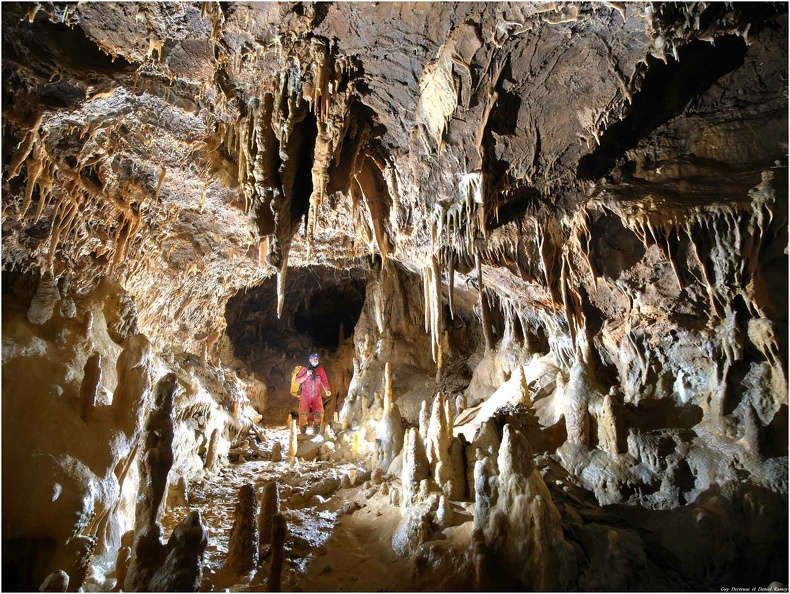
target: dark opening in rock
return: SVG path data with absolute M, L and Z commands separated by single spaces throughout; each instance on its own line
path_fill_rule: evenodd
M 275 277 L 269 278 L 259 286 L 237 295 L 230 300 L 226 308 L 227 332 L 233 342 L 235 355 L 253 366 L 263 351 L 274 350 L 284 353 L 289 357 L 306 357 L 309 353 L 320 349 L 333 350 L 338 347 L 340 327 L 342 323 L 345 338 L 350 336 L 359 317 L 364 300 L 366 283 L 365 271 L 361 268 L 339 270 L 324 266 L 289 269 L 282 318 L 277 318 L 277 283 Z
M 306 334 L 312 338 L 318 347 L 336 348 L 341 340 L 340 334 L 342 325 L 343 339 L 349 336 L 360 315 L 364 299 L 365 284 L 361 281 L 355 280 L 346 284 L 333 286 L 319 292 L 301 303 L 294 315 L 294 325 L 297 330 Z

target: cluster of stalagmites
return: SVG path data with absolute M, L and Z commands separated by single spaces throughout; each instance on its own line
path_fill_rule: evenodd
M 268 559 L 269 563 L 266 586 L 266 591 L 280 591 L 284 556 L 284 544 L 287 533 L 287 525 L 284 517 L 280 512 L 280 497 L 277 483 L 269 482 L 265 486 L 259 497 L 252 484 L 246 484 L 241 487 L 234 515 L 234 522 L 230 533 L 227 556 L 217 579 L 219 584 L 233 585 L 241 582 L 249 583 L 262 564 Z
M 177 385 L 177 376 L 169 374 L 157 383 L 154 407 L 146 422 L 144 449 L 140 466 L 141 480 L 137 503 L 133 541 L 130 555 L 123 547 L 119 553 L 119 560 L 116 565 L 123 573 L 124 559 L 128 558 L 123 585 L 123 591 L 198 591 L 202 576 L 202 558 L 207 544 L 208 534 L 197 511 L 192 512 L 176 527 L 167 544 L 161 544 L 162 528 L 158 522 L 167 484 L 168 474 L 173 462 L 173 400 Z
M 382 393 L 363 394 L 358 386 L 371 384 L 355 361 L 356 392 L 347 400 L 336 452 L 343 459 L 342 441 L 353 443 L 352 455 L 368 455 L 368 467 L 383 474 L 391 504 L 400 507 L 402 518 L 391 543 L 398 553 L 472 577 L 477 588 L 515 586 L 539 590 L 564 590 L 576 588 L 627 589 L 645 580 L 644 570 L 653 567 L 645 552 L 658 543 L 647 543 L 637 531 L 582 520 L 572 506 L 556 504 L 543 476 L 552 464 L 562 471 L 553 480 L 567 492 L 569 483 L 582 487 L 602 505 L 628 503 L 638 509 L 677 510 L 671 520 L 655 527 L 662 547 L 683 558 L 682 572 L 699 583 L 727 579 L 726 563 L 736 554 L 768 560 L 754 563 L 756 576 L 777 571 L 776 558 L 749 526 L 781 519 L 781 502 L 787 491 L 786 471 L 780 468 L 786 459 L 763 456 L 771 419 L 782 409 L 784 390 L 764 387 L 759 396 L 722 423 L 721 403 L 714 397 L 705 410 L 652 400 L 630 402 L 619 385 L 607 387 L 599 378 L 594 354 L 584 335 L 579 336 L 566 367 L 553 352 L 542 354 L 512 336 L 512 322 L 497 351 L 487 352 L 475 375 L 488 373 L 485 368 L 511 370 L 490 396 L 467 407 L 466 397 L 451 398 L 440 392 L 433 399 L 423 400 L 412 427 L 401 415 L 393 393 L 391 363 L 384 364 Z M 450 534 L 472 518 L 473 530 L 468 550 L 454 549 L 439 533 Z M 751 473 L 754 484 L 735 488 L 736 475 L 715 460 L 724 454 Z M 756 497 L 765 503 L 765 507 L 750 505 L 729 517 L 722 509 Z M 688 556 L 682 542 L 695 542 L 709 553 Z M 690 518 L 694 516 L 686 541 L 675 534 Z M 731 543 L 731 548 L 713 547 L 714 533 Z M 530 442 L 540 443 L 540 467 L 536 464 Z M 729 445 L 722 444 L 720 432 L 730 426 Z M 771 370 L 783 380 L 781 364 Z M 361 355 L 370 357 L 360 339 Z M 762 344 L 756 332 L 752 343 Z

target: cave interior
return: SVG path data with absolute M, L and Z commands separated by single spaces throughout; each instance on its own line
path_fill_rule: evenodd
M 785 3 L 628 2 L 341 3 L 329 2 L 6 2 L 2 3 L 2 589 L 6 591 L 733 591 L 788 591 L 788 23 Z M 304 424 L 305 394 L 292 396 L 294 372 L 316 352 L 330 388 L 319 391 L 324 416 Z

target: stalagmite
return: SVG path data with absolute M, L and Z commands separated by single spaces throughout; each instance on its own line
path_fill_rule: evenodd
M 460 415 L 466 408 L 466 396 L 460 393 L 456 398 L 456 415 Z
M 172 372 L 157 382 L 154 398 L 154 407 L 149 415 L 145 425 L 144 447 L 140 472 L 141 477 L 140 490 L 136 510 L 135 525 L 137 530 L 154 524 L 158 520 L 167 483 L 167 477 L 173 462 L 173 452 L 172 447 L 174 430 L 173 408 L 175 395 L 178 385 L 177 376 Z
M 491 458 L 478 449 L 475 451 L 476 460 L 474 466 L 474 489 L 475 493 L 474 524 L 475 528 L 485 528 L 488 524 L 492 505 L 496 503 L 497 492 L 495 480 L 496 472 Z
M 87 423 L 95 406 L 99 386 L 102 378 L 101 355 L 95 352 L 87 359 L 84 369 L 83 379 L 80 388 L 81 416 L 82 420 Z
M 532 450 L 524 435 L 507 424 L 504 428 L 497 464 L 500 473 L 496 481 L 496 501 L 491 507 L 487 521 L 477 517 L 478 509 L 476 505 L 475 525 L 484 528 L 487 542 L 497 556 L 504 561 L 504 565 L 523 586 L 542 591 L 558 591 L 570 588 L 577 573 L 578 550 L 573 548 L 565 539 L 560 515 L 553 503 L 547 488 L 534 464 Z M 479 476 L 476 468 L 476 475 L 482 484 L 487 474 L 481 469 Z M 478 498 L 482 498 L 483 489 L 478 489 Z
M 82 334 L 84 338 L 88 338 L 91 332 L 93 323 L 93 314 L 92 310 L 87 310 L 84 315 L 83 322 L 83 330 Z
M 588 409 L 588 400 L 594 392 L 588 377 L 588 370 L 578 357 L 571 368 L 569 380 L 562 391 L 561 400 L 568 439 L 568 443 L 582 445 L 589 445 L 590 439 L 590 417 Z
M 411 428 L 406 431 L 403 449 L 402 488 L 401 502 L 402 510 L 406 509 L 415 502 L 421 481 L 429 477 L 430 468 L 421 438 L 415 428 Z
M 266 591 L 273 592 L 277 592 L 281 591 L 282 570 L 284 561 L 284 545 L 287 534 L 287 524 L 283 515 L 278 513 L 273 516 L 272 531 L 272 557 L 266 589 Z
M 254 485 L 250 483 L 242 486 L 239 491 L 239 497 L 234 514 L 234 522 L 230 534 L 228 545 L 228 551 L 223 570 L 228 577 L 232 576 L 236 579 L 252 571 L 258 565 L 259 551 L 258 512 L 258 502 L 256 497 Z
M 64 318 L 68 319 L 72 319 L 76 316 L 77 310 L 76 304 L 72 298 L 68 297 L 61 298 L 60 307 L 60 315 Z
M 54 572 L 47 577 L 41 585 L 39 589 L 40 592 L 66 592 L 69 585 L 69 576 L 64 570 L 59 570 Z
M 436 513 L 436 523 L 441 528 L 445 528 L 450 527 L 453 523 L 453 512 L 450 506 L 447 496 L 443 494 L 440 497 L 438 507 Z
M 352 442 L 352 457 L 356 459 L 359 455 L 360 439 L 360 431 L 355 431 L 353 435 Z
M 612 455 L 618 454 L 620 449 L 620 440 L 618 436 L 618 422 L 616 408 L 616 402 L 612 392 L 605 397 L 601 407 L 601 411 L 597 418 L 598 432 L 598 439 L 601 449 Z
M 462 441 L 456 436 L 451 439 L 449 449 L 449 456 L 451 476 L 449 492 L 449 497 L 454 501 L 464 500 L 466 495 L 466 487 L 467 483 L 466 472 L 466 466 L 464 458 L 464 447 Z
M 141 589 L 146 591 L 173 592 L 195 592 L 199 590 L 202 580 L 203 557 L 208 541 L 208 533 L 202 522 L 200 512 L 196 510 L 190 512 L 184 520 L 177 525 L 167 543 L 162 550 L 163 561 L 160 569 L 153 577 L 146 588 Z
M 385 411 L 388 410 L 393 401 L 392 382 L 392 373 L 391 364 L 388 360 L 385 365 L 384 380 L 385 385 L 384 396 L 384 407 Z
M 297 438 L 298 434 L 298 424 L 297 420 L 289 416 L 289 439 L 288 462 L 291 464 L 295 463 L 298 446 L 298 442 Z
M 279 485 L 275 482 L 267 482 L 263 491 L 260 502 L 260 509 L 258 525 L 259 537 L 259 541 L 261 549 L 266 545 L 271 544 L 272 534 L 273 516 L 280 512 L 280 506 Z
M 282 446 L 280 442 L 275 442 L 272 447 L 271 457 L 271 461 L 276 463 L 282 461 Z
M 377 452 L 377 467 L 383 471 L 387 470 L 395 457 L 399 454 L 403 447 L 405 430 L 401 418 L 401 414 L 398 406 L 392 402 L 392 392 L 390 364 L 387 363 L 385 375 L 385 388 L 382 417 L 378 424 L 376 436 Z
M 219 444 L 220 430 L 216 427 L 212 432 L 209 442 L 204 467 L 208 472 L 215 472 L 218 470 L 219 454 Z
M 428 430 L 427 440 L 425 444 L 427 458 L 433 472 L 433 478 L 446 495 L 450 496 L 453 489 L 451 482 L 453 478 L 453 465 L 450 458 L 450 441 L 452 436 L 451 429 L 448 424 L 444 395 L 440 391 L 433 403 Z M 459 489 L 456 485 L 455 492 Z
M 490 577 L 491 573 L 489 563 L 489 553 L 485 542 L 485 538 L 483 532 L 480 528 L 474 528 L 472 534 L 471 543 L 473 563 L 475 575 L 474 586 L 475 590 L 481 592 L 494 590 L 490 585 Z
M 428 430 L 431 417 L 431 413 L 428 401 L 423 399 L 420 406 L 419 421 L 419 433 L 424 443 L 427 443 L 428 437 Z
M 132 550 L 131 546 L 121 546 L 118 552 L 115 565 L 116 581 L 116 585 L 113 591 L 121 591 L 124 586 L 125 581 L 128 571 L 129 565 L 131 561 Z
M 58 289 L 56 280 L 49 269 L 41 275 L 36 292 L 32 299 L 27 313 L 27 317 L 30 322 L 38 325 L 46 323 L 52 317 L 56 303 L 60 300 L 60 295 Z
M 201 521 L 200 511 L 194 510 L 176 527 L 166 545 L 161 544 L 162 527 L 157 523 L 147 525 L 136 531 L 132 558 L 124 584 L 123 591 L 197 591 L 201 583 L 203 556 L 208 540 L 207 532 Z
M 761 426 L 756 414 L 753 406 L 750 400 L 745 404 L 744 417 L 744 435 L 743 440 L 749 448 L 756 456 L 761 457 Z

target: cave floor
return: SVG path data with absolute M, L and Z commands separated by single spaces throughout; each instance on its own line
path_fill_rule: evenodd
M 176 525 L 193 510 L 199 510 L 208 532 L 208 543 L 204 557 L 203 580 L 199 591 L 265 591 L 270 557 L 266 552 L 255 571 L 241 578 L 223 576 L 222 565 L 226 556 L 240 487 L 251 482 L 259 494 L 267 482 L 276 481 L 280 484 L 280 509 L 288 524 L 282 582 L 282 591 L 413 591 L 418 589 L 417 578 L 409 569 L 409 561 L 398 557 L 391 547 L 391 536 L 400 519 L 399 509 L 390 505 L 389 498 L 377 493 L 366 498 L 364 486 L 338 489 L 326 497 L 315 496 L 304 502 L 290 495 L 329 476 L 341 477 L 357 468 L 351 463 L 307 462 L 300 459 L 295 467 L 284 461 L 255 460 L 228 464 L 215 475 L 191 484 L 187 496 L 188 504 L 166 509 L 162 517 L 165 539 L 169 537 Z M 262 429 L 268 446 L 279 440 L 285 453 L 288 447 L 287 427 L 267 426 Z

